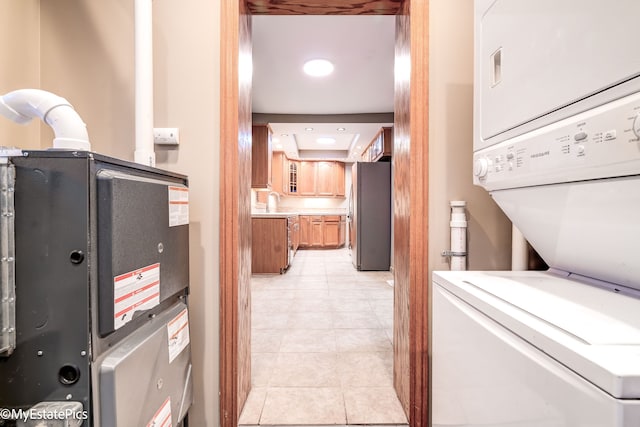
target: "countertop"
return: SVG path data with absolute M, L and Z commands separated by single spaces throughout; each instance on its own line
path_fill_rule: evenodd
M 254 212 L 251 217 L 258 218 L 285 218 L 293 216 L 305 215 L 314 216 L 333 216 L 340 215 L 345 216 L 348 214 L 345 212 L 285 212 Z

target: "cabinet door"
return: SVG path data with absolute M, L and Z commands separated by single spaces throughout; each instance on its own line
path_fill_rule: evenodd
M 285 174 L 284 169 L 285 161 L 285 157 L 283 152 L 274 152 L 272 158 L 272 190 L 283 195 L 284 191 L 284 182 Z
M 271 170 L 272 158 L 271 131 L 267 124 L 253 125 L 252 130 L 252 188 L 271 188 L 271 180 L 272 172 Z
M 328 247 L 338 247 L 340 244 L 340 221 L 334 222 L 324 222 L 324 228 L 323 232 L 324 236 L 323 246 Z
M 310 241 L 311 246 L 316 247 L 323 247 L 323 226 L 322 217 L 312 217 L 311 224 L 311 234 L 310 238 L 311 242 Z
M 335 173 L 336 167 L 335 168 L 336 162 L 322 161 L 316 164 L 317 172 L 316 195 L 321 196 L 331 196 L 335 195 L 336 187 L 336 177 Z
M 340 218 L 339 239 L 339 246 L 341 247 L 345 245 L 346 241 L 346 216 L 341 216 Z
M 298 195 L 299 193 L 298 185 L 299 175 L 299 161 L 291 160 L 287 160 L 285 163 L 287 164 L 287 169 L 285 179 L 286 186 L 285 190 L 285 194 L 292 195 Z
M 336 162 L 334 169 L 335 191 L 335 196 L 345 196 L 345 167 L 344 163 L 340 162 Z
M 311 236 L 311 232 L 310 228 L 311 224 L 311 216 L 305 216 L 301 215 L 299 218 L 300 229 L 299 240 L 299 247 L 307 247 L 311 245 L 310 236 Z
M 298 191 L 300 195 L 305 196 L 311 196 L 316 194 L 316 161 L 300 161 L 298 171 Z

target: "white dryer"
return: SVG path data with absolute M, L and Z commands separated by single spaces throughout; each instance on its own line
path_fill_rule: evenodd
M 640 57 L 635 46 L 640 37 L 640 1 L 564 0 L 475 0 L 474 181 L 485 188 L 551 267 L 548 272 L 435 272 L 433 277 L 432 342 L 432 426 L 626 427 L 640 426 Z

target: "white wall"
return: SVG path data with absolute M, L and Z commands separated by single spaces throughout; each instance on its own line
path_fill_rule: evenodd
M 181 143 L 179 149 L 157 152 L 157 166 L 188 175 L 190 190 L 190 330 L 194 368 L 194 404 L 190 413 L 190 424 L 196 426 L 215 426 L 219 424 L 218 368 L 219 358 L 219 146 L 219 106 L 220 2 L 201 0 L 182 2 L 154 0 L 155 126 L 180 128 Z M 42 38 L 41 73 L 42 87 L 66 97 L 76 108 L 87 124 L 93 150 L 106 155 L 132 160 L 134 148 L 134 89 L 133 0 L 90 1 L 57 0 L 41 2 L 41 26 Z M 25 0 L 4 0 L 18 3 Z
M 17 89 L 40 87 L 40 0 L 1 0 L 0 8 L 0 96 Z M 0 115 L 0 146 L 14 146 L 26 149 L 39 149 L 41 125 L 38 119 L 27 125 L 18 125 Z M 49 138 L 49 146 L 53 138 L 53 131 L 43 131 Z
M 449 249 L 450 200 L 466 200 L 467 204 L 469 252 L 468 265 L 471 270 L 510 269 L 511 230 L 509 221 L 485 190 L 472 184 L 473 116 L 473 2 L 469 0 L 430 0 L 429 107 L 430 150 L 429 173 L 430 186 L 429 203 L 429 261 L 431 270 L 449 270 L 448 259 L 441 256 L 441 251 Z

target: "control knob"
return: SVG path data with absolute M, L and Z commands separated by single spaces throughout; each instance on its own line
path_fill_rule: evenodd
M 489 160 L 486 158 L 478 158 L 474 163 L 474 175 L 479 178 L 482 178 L 486 176 L 488 172 L 490 165 Z
M 640 113 L 638 113 L 635 118 L 633 124 L 633 130 L 636 137 L 640 139 Z

